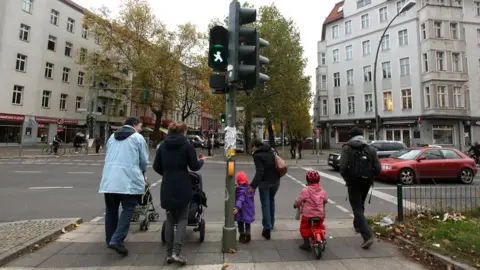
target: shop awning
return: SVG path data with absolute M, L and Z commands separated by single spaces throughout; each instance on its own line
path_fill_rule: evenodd
M 389 121 L 384 121 L 383 124 L 386 125 L 401 125 L 414 124 L 417 122 L 414 120 L 393 120 Z
M 162 128 L 160 128 L 160 131 L 166 134 L 168 134 L 168 129 Z
M 124 126 L 110 126 L 111 129 L 113 129 L 117 130 L 121 128 L 122 127 Z
M 142 130 L 144 132 L 153 132 L 153 129 L 152 129 L 148 127 L 146 127 L 144 126 Z

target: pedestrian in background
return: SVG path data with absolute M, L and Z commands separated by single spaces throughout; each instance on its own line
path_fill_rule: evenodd
M 118 253 L 124 255 L 128 255 L 128 249 L 124 246 L 124 241 L 128 233 L 131 220 L 139 198 L 145 192 L 145 181 L 144 174 L 146 171 L 149 158 L 149 154 L 148 147 L 143 136 L 138 133 L 142 130 L 142 124 L 138 118 L 130 117 L 125 121 L 125 125 L 114 133 L 109 139 L 107 143 L 107 149 L 104 168 L 99 192 L 104 194 L 105 205 L 106 209 L 105 216 L 105 226 L 106 242 L 109 248 L 114 250 Z M 119 207 L 121 203 L 122 211 L 119 218 Z
M 255 175 L 250 185 L 248 192 L 253 194 L 258 187 L 259 191 L 262 213 L 262 224 L 263 228 L 262 235 L 265 239 L 270 240 L 271 236 L 271 231 L 273 230 L 275 221 L 275 196 L 279 188 L 280 182 L 280 176 L 276 168 L 275 158 L 275 154 L 270 145 L 263 143 L 260 139 L 255 139 L 252 143 L 253 156 L 255 167 Z
M 99 136 L 97 135 L 95 135 L 94 143 L 95 147 L 95 151 L 98 155 L 99 151 L 99 150 L 101 146 L 101 141 Z
M 376 176 L 381 170 L 381 165 L 376 152 L 375 148 L 367 144 L 363 135 L 363 129 L 354 126 L 349 132 L 350 139 L 342 148 L 340 162 L 340 173 L 346 183 L 348 191 L 348 196 L 354 217 L 353 225 L 356 231 L 360 233 L 364 241 L 361 248 L 368 249 L 374 243 L 373 234 L 367 220 L 364 215 L 365 209 L 365 202 L 366 198 Z
M 236 180 L 237 184 L 235 194 L 235 207 L 233 213 L 236 215 L 236 219 L 240 236 L 239 237 L 239 242 L 243 243 L 247 243 L 251 241 L 251 225 L 255 219 L 255 210 L 254 199 L 255 193 L 248 193 L 249 184 L 247 176 L 244 171 L 240 171 L 237 173 Z
M 295 159 L 296 157 L 297 140 L 295 137 L 292 137 L 291 143 L 290 147 L 291 159 Z
M 186 137 L 187 125 L 181 121 L 177 123 L 171 123 L 168 128 L 168 134 L 163 142 L 158 149 L 153 166 L 154 171 L 163 176 L 160 193 L 161 207 L 166 210 L 165 233 L 165 237 L 167 248 L 167 263 L 177 262 L 183 265 L 187 264 L 187 259 L 182 252 L 183 244 L 188 221 L 189 205 L 193 197 L 192 190 L 192 186 L 188 169 L 195 171 L 200 170 L 204 163 L 204 157 L 198 159 L 196 151 L 193 145 L 189 143 Z M 176 232 L 174 229 L 176 223 Z

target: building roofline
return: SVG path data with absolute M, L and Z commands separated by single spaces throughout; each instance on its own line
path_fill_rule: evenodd
M 322 36 L 321 41 L 324 41 L 325 39 L 326 31 L 326 27 L 327 25 L 344 18 L 343 9 L 339 9 L 343 7 L 345 1 L 341 1 L 336 3 L 327 17 L 324 22 L 322 26 Z
M 81 13 L 84 13 L 87 9 L 79 5 L 73 1 L 71 0 L 58 0 L 61 2 L 75 10 Z

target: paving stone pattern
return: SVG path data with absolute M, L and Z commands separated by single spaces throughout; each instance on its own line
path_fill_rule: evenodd
M 246 244 L 238 244 L 236 254 L 222 254 L 221 249 L 221 224 L 207 224 L 207 231 L 205 243 L 198 243 L 198 233 L 194 233 L 191 228 L 188 229 L 187 240 L 184 247 L 184 251 L 190 265 L 181 269 L 221 269 L 223 263 L 229 264 L 228 269 L 365 269 L 423 269 L 423 268 L 402 258 L 397 249 L 391 244 L 379 241 L 367 251 L 360 248 L 361 238 L 353 233 L 352 228 L 330 228 L 328 232 L 329 237 L 326 250 L 321 260 L 316 260 L 311 253 L 301 251 L 297 248 L 301 241 L 298 231 L 298 225 L 277 224 L 271 241 L 262 240 L 260 226 L 254 226 L 252 233 L 253 242 Z M 79 267 L 93 269 L 170 269 L 176 268 L 165 264 L 166 251 L 160 240 L 161 224 L 152 224 L 148 232 L 139 232 L 137 226 L 133 226 L 129 235 L 126 240 L 126 245 L 130 252 L 129 257 L 121 257 L 105 247 L 103 225 L 91 223 L 82 225 L 76 230 L 61 236 L 58 240 L 35 252 L 24 256 L 5 266 L 12 269 L 16 267 L 29 269 L 38 268 L 74 268 Z

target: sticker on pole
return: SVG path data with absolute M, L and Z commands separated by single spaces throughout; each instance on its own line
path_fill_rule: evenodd
M 235 155 L 236 143 L 236 128 L 234 127 L 229 127 L 227 126 L 224 131 L 225 131 L 225 143 L 224 147 L 226 154 L 227 157 L 229 158 Z

